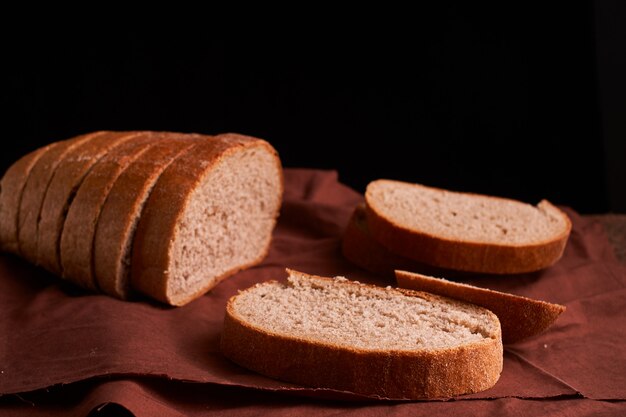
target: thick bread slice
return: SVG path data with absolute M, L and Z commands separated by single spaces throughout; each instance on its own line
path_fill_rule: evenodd
M 136 160 L 142 158 L 144 153 L 155 143 L 155 136 L 149 133 L 142 133 L 111 150 L 92 167 L 80 185 L 71 203 L 64 222 L 60 240 L 60 258 L 63 276 L 83 287 L 89 289 L 96 290 L 97 286 L 93 272 L 93 245 L 95 230 L 100 212 L 109 192 L 119 175 L 132 163 Z
M 76 192 L 83 180 L 95 163 L 112 149 L 136 136 L 138 132 L 112 132 L 108 135 L 96 136 L 66 153 L 56 169 L 46 192 L 41 209 L 39 222 L 37 228 L 37 263 L 48 270 L 58 275 L 62 273 L 61 269 L 59 251 L 59 243 L 66 214 Z
M 130 293 L 130 267 L 133 239 L 138 222 L 144 206 L 154 186 L 162 172 L 180 155 L 205 137 L 198 135 L 160 134 L 158 142 L 144 153 L 141 158 L 134 161 L 119 177 L 113 185 L 102 207 L 95 231 L 93 254 L 94 272 L 97 285 L 104 293 L 126 300 Z
M 530 272 L 550 266 L 561 257 L 570 233 L 571 223 L 567 215 L 545 200 L 536 207 L 513 200 L 473 194 L 455 192 L 396 181 L 378 180 L 369 184 L 366 191 L 367 217 L 370 230 L 375 239 L 397 254 L 422 262 L 439 267 L 464 271 L 503 274 Z
M 565 306 L 477 287 L 465 284 L 453 282 L 406 271 L 396 271 L 397 282 L 399 287 L 415 290 L 424 291 L 474 304 L 489 309 L 499 318 L 501 324 L 503 343 L 515 343 L 538 334 L 542 332 L 550 326 L 566 308 Z
M 367 224 L 365 204 L 359 204 L 354 211 L 343 235 L 342 242 L 342 253 L 350 261 L 364 269 L 373 273 L 387 277 L 394 277 L 394 271 L 397 269 L 416 271 L 415 270 L 423 271 L 424 269 L 433 268 L 408 258 L 395 254 L 378 242 L 372 237 Z
M 20 255 L 33 263 L 37 263 L 37 229 L 42 206 L 47 189 L 59 163 L 64 159 L 65 155 L 93 138 L 107 135 L 111 132 L 100 131 L 78 136 L 69 140 L 52 143 L 49 149 L 42 155 L 32 169 L 23 190 L 18 215 L 18 247 Z
M 242 366 L 274 378 L 318 388 L 328 388 L 393 399 L 410 399 L 447 397 L 486 390 L 496 383 L 502 370 L 503 356 L 499 321 L 493 313 L 480 307 L 422 292 L 365 285 L 342 278 L 324 278 L 292 271 L 286 284 L 273 281 L 258 284 L 229 299 L 221 339 L 221 349 L 225 356 Z
M 48 145 L 35 150 L 21 158 L 12 165 L 8 169 L 0 182 L 0 250 L 16 253 L 18 253 L 18 214 L 24 186 L 33 167 L 41 157 L 52 145 Z
M 154 298 L 173 305 L 182 305 L 202 295 L 225 277 L 239 270 L 260 262 L 267 253 L 272 232 L 277 218 L 282 196 L 282 173 L 279 160 L 274 149 L 266 141 L 233 134 L 227 134 L 207 139 L 202 145 L 196 146 L 165 169 L 158 180 L 145 206 L 138 225 L 133 244 L 131 283 L 134 288 Z

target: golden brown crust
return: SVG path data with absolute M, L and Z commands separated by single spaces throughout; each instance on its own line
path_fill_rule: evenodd
M 521 245 L 490 244 L 466 241 L 451 240 L 416 230 L 411 229 L 380 213 L 373 207 L 371 194 L 366 191 L 366 211 L 368 226 L 373 237 L 379 242 L 396 254 L 421 262 L 438 267 L 470 272 L 474 272 L 498 274 L 510 274 L 532 272 L 548 267 L 558 261 L 562 255 L 571 229 L 571 222 L 565 213 L 544 200 L 541 204 L 560 214 L 566 222 L 566 229 L 553 239 L 533 244 Z M 503 200 L 496 197 L 488 197 L 497 200 Z
M 402 351 L 371 351 L 339 346 L 275 334 L 249 324 L 237 314 L 233 306 L 235 296 L 228 301 L 221 339 L 221 348 L 225 356 L 242 366 L 271 377 L 312 387 L 337 389 L 374 397 L 397 399 L 442 398 L 486 390 L 496 384 L 502 369 L 502 346 L 499 333 L 492 338 L 454 348 L 437 350 L 408 352 Z M 404 291 L 405 295 L 432 298 L 440 297 L 413 291 Z
M 396 271 L 397 283 L 399 287 L 428 292 L 474 304 L 489 309 L 499 318 L 502 329 L 503 343 L 515 343 L 543 332 L 566 310 L 565 306 L 477 287 L 448 281 L 405 271 Z
M 139 132 L 110 132 L 109 134 L 93 136 L 90 140 L 78 146 L 67 153 L 57 167 L 49 184 L 42 205 L 37 230 L 37 263 L 48 270 L 58 275 L 62 273 L 60 264 L 59 243 L 66 212 L 77 190 L 85 176 L 93 165 L 113 148 L 135 137 Z
M 156 136 L 157 143 L 144 154 L 141 159 L 134 162 L 121 174 L 109 192 L 103 206 L 99 217 L 94 239 L 94 273 L 97 285 L 103 292 L 118 298 L 125 299 L 129 296 L 130 282 L 125 282 L 131 278 L 120 275 L 125 272 L 121 265 L 124 261 L 125 249 L 128 243 L 132 244 L 134 227 L 141 213 L 143 205 L 156 181 L 165 168 L 176 158 L 196 143 L 197 137 L 164 132 L 144 132 L 152 136 Z
M 99 215 L 109 192 L 113 184 L 126 167 L 143 154 L 154 142 L 154 137 L 146 133 L 136 133 L 131 139 L 111 150 L 93 166 L 80 185 L 66 215 L 60 239 L 60 258 L 62 269 L 62 275 L 80 286 L 92 290 L 98 289 L 93 272 L 93 246 L 95 232 Z
M 10 166 L 2 178 L 0 185 L 0 250 L 16 253 L 18 253 L 18 236 L 17 231 L 18 213 L 24 187 L 30 173 L 33 167 L 39 159 L 52 145 L 48 145 L 37 149 L 24 156 Z
M 198 146 L 180 157 L 162 173 L 146 204 L 135 233 L 131 266 L 131 283 L 133 288 L 160 301 L 173 305 L 183 305 L 203 294 L 226 276 L 235 272 L 244 266 L 234 268 L 200 290 L 181 299 L 174 300 L 167 294 L 169 266 L 172 262 L 170 250 L 173 238 L 163 240 L 163 236 L 176 237 L 180 216 L 184 213 L 190 195 L 207 173 L 213 169 L 227 154 L 249 147 L 263 146 L 275 153 L 272 147 L 266 142 L 259 139 L 233 134 L 226 134 L 218 136 L 204 144 Z M 276 163 L 280 164 L 277 156 Z
M 94 132 L 51 144 L 49 149 L 37 162 L 33 167 L 24 187 L 23 193 L 18 214 L 18 246 L 19 254 L 33 263 L 37 263 L 37 241 L 38 221 L 43 203 L 48 187 L 58 165 L 68 152 L 97 136 L 109 134 L 111 132 Z

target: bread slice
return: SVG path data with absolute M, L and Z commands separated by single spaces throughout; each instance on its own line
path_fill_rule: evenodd
M 395 277 L 394 273 L 395 269 L 409 270 L 413 271 L 417 270 L 422 271 L 434 268 L 394 253 L 378 242 L 371 235 L 367 222 L 365 204 L 358 204 L 354 211 L 343 235 L 342 242 L 342 253 L 350 261 L 364 269 L 371 272 L 382 276 L 391 278 Z
M 133 162 L 142 158 L 145 153 L 155 142 L 155 136 L 149 133 L 140 133 L 110 151 L 93 165 L 79 187 L 70 205 L 66 215 L 60 239 L 60 248 L 59 252 L 63 276 L 82 287 L 93 290 L 98 289 L 93 272 L 93 243 L 97 222 L 103 205 L 113 185 L 122 172 Z
M 65 155 L 93 138 L 104 136 L 110 133 L 102 131 L 79 136 L 68 140 L 51 144 L 49 149 L 42 155 L 32 168 L 24 187 L 18 213 L 18 250 L 20 255 L 33 263 L 37 263 L 37 231 L 40 213 L 47 189 L 59 163 L 64 159 Z
M 367 219 L 370 230 L 375 239 L 397 254 L 425 263 L 439 267 L 472 272 L 503 274 L 531 272 L 545 268 L 553 264 L 562 256 L 571 228 L 571 223 L 567 215 L 544 199 L 536 207 L 513 200 L 481 195 L 455 192 L 392 180 L 378 180 L 369 184 L 366 191 Z
M 97 286 L 105 293 L 118 298 L 125 299 L 130 295 L 130 268 L 133 240 L 139 219 L 148 198 L 161 173 L 179 156 L 206 137 L 198 135 L 181 135 L 166 133 L 159 133 L 157 143 L 145 152 L 141 158 L 135 160 L 116 180 L 103 203 L 95 231 L 93 253 L 94 273 Z
M 10 166 L 0 181 L 0 250 L 16 253 L 18 253 L 18 214 L 23 191 L 26 182 L 33 167 L 45 152 L 49 150 L 52 145 L 48 145 L 37 149 L 24 156 Z
M 175 305 L 182 305 L 203 294 L 225 277 L 239 270 L 260 262 L 267 252 L 281 202 L 282 192 L 282 173 L 279 160 L 273 148 L 266 141 L 228 133 L 208 139 L 177 159 L 161 174 L 144 208 L 135 234 L 131 264 L 131 283 L 134 288 L 158 300 Z
M 415 290 L 424 291 L 474 304 L 489 309 L 499 318 L 501 324 L 503 343 L 515 343 L 536 335 L 547 329 L 565 311 L 566 307 L 558 304 L 554 304 L 529 298 L 449 281 L 420 274 L 404 271 L 396 271 L 397 283 L 399 287 Z
M 112 149 L 136 136 L 138 132 L 112 132 L 107 135 L 94 136 L 89 140 L 66 153 L 58 165 L 45 193 L 39 217 L 37 228 L 37 264 L 58 275 L 62 273 L 60 264 L 59 243 L 67 211 L 79 186 L 94 164 Z
M 366 395 L 396 399 L 410 399 L 447 397 L 486 390 L 496 383 L 502 370 L 503 356 L 499 321 L 493 313 L 480 307 L 422 292 L 371 286 L 338 277 L 334 279 L 312 276 L 290 270 L 287 283 L 272 281 L 258 284 L 231 298 L 228 303 L 221 339 L 221 349 L 225 356 L 242 366 L 271 377 L 317 388 L 328 388 Z

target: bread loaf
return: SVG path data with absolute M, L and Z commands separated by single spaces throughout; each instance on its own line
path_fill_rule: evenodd
M 502 370 L 503 355 L 499 321 L 493 313 L 480 307 L 421 292 L 364 285 L 341 278 L 329 279 L 291 271 L 287 283 L 272 281 L 259 284 L 229 299 L 221 339 L 221 348 L 225 356 L 242 366 L 271 377 L 312 387 L 337 389 L 365 395 L 397 399 L 448 397 L 488 389 L 496 383 Z
M 489 309 L 499 318 L 501 324 L 503 343 L 515 343 L 536 335 L 544 331 L 565 311 L 566 307 L 561 305 L 510 294 L 446 280 L 406 271 L 396 271 L 397 283 L 399 287 L 432 293 L 470 303 Z
M 228 275 L 260 261 L 267 252 L 282 198 L 282 170 L 275 150 L 266 141 L 235 134 L 226 134 L 215 137 L 193 134 L 142 132 L 97 132 L 52 144 L 23 158 L 8 170 L 1 182 L 0 207 L 3 217 L 0 227 L 0 244 L 3 249 L 17 252 L 27 259 L 88 289 L 102 288 L 106 293 L 123 298 L 129 294 L 129 282 L 145 294 L 174 305 L 182 305 L 201 295 Z
M 571 228 L 571 224 L 566 214 L 545 200 L 535 207 L 514 200 L 473 194 L 455 192 L 396 181 L 378 180 L 369 184 L 366 191 L 367 215 L 368 226 L 374 238 L 396 254 L 437 267 L 473 272 L 504 274 L 531 272 L 550 266 L 562 256 Z

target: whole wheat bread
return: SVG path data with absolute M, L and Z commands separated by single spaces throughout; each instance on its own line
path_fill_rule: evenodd
M 499 321 L 493 313 L 480 307 L 422 292 L 365 285 L 342 278 L 329 279 L 291 271 L 287 283 L 271 281 L 255 285 L 231 298 L 228 303 L 221 340 L 221 349 L 226 356 L 240 365 L 271 377 L 312 387 L 336 389 L 371 396 L 399 399 L 447 397 L 485 390 L 496 384 L 502 369 L 503 356 Z
M 566 307 L 558 304 L 554 304 L 543 301 L 459 283 L 411 272 L 397 270 L 396 275 L 398 287 L 415 290 L 424 291 L 474 304 L 489 309 L 499 318 L 501 324 L 503 343 L 515 343 L 536 335 L 547 329 L 565 311 Z
M 134 235 L 145 204 L 160 175 L 175 159 L 192 146 L 206 138 L 205 136 L 188 134 L 158 133 L 158 142 L 144 153 L 142 157 L 134 161 L 116 180 L 103 203 L 96 227 L 93 245 L 93 257 L 94 277 L 98 288 L 104 292 L 117 298 L 126 299 L 131 294 L 130 279 L 130 267 Z
M 530 272 L 545 268 L 553 264 L 562 256 L 572 225 L 566 214 L 544 199 L 535 207 L 518 201 L 502 198 L 450 191 L 397 181 L 377 180 L 368 185 L 366 195 L 368 225 L 374 238 L 395 253 L 434 266 L 464 271 L 503 274 Z
M 0 196 L 0 209 L 8 214 L 0 235 L 1 248 L 14 249 L 24 257 L 87 288 L 96 289 L 99 285 L 109 294 L 125 298 L 131 281 L 141 292 L 173 305 L 182 305 L 201 295 L 228 275 L 260 261 L 267 252 L 282 198 L 282 170 L 276 151 L 264 140 L 232 134 L 214 137 L 194 134 L 139 132 L 97 132 L 54 144 L 19 161 L 10 168 L 0 184 L 19 197 Z

